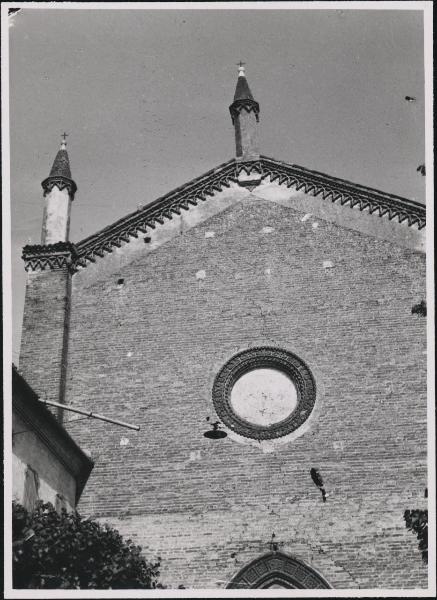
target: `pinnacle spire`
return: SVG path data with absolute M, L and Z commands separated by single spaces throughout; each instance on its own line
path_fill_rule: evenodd
M 54 185 L 61 189 L 67 188 L 72 196 L 75 194 L 77 187 L 75 183 L 72 179 L 69 158 L 66 147 L 67 143 L 66 139 L 68 134 L 64 132 L 61 136 L 61 141 L 60 148 L 57 153 L 48 177 L 41 183 L 45 194 L 51 191 Z
M 71 180 L 71 173 L 68 154 L 66 148 L 66 138 L 68 134 L 64 132 L 61 137 L 62 139 L 60 148 L 56 156 L 50 172 L 49 177 L 65 177 Z
M 239 70 L 238 73 L 238 78 L 235 92 L 234 97 L 234 102 L 238 100 L 254 100 L 246 78 L 245 71 L 244 62 L 240 61 L 237 65 Z
M 76 183 L 72 180 L 68 154 L 66 148 L 67 143 L 66 140 L 68 134 L 64 132 L 61 136 L 61 144 L 54 161 L 49 175 L 41 184 L 44 192 L 45 204 L 42 229 L 41 241 L 42 245 L 47 245 L 68 242 L 69 236 L 71 205 L 77 189 Z
M 258 138 L 259 104 L 254 99 L 245 76 L 245 72 L 244 63 L 241 61 L 237 64 L 238 68 L 238 77 L 233 102 L 229 108 L 235 132 L 236 152 L 236 160 L 244 162 L 259 160 Z

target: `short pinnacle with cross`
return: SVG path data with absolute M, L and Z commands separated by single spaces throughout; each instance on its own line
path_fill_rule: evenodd
M 245 76 L 245 68 L 244 66 L 246 63 L 240 60 L 238 64 L 237 62 L 237 66 L 239 67 L 239 71 L 238 75 L 241 76 Z
M 68 135 L 65 131 L 62 135 L 61 133 L 62 142 L 61 140 L 61 150 L 65 150 L 66 148 L 66 143 L 67 143 L 66 139 L 69 134 Z

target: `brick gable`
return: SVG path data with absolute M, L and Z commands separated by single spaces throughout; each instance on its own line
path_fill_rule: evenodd
M 74 274 L 73 283 L 66 399 L 93 410 L 140 425 L 141 432 L 126 434 L 107 424 L 85 421 L 70 428 L 82 447 L 92 450 L 96 463 L 79 509 L 109 521 L 162 560 L 163 583 L 177 587 L 224 587 L 246 563 L 266 552 L 273 531 L 283 550 L 312 564 L 334 588 L 425 587 L 426 575 L 414 537 L 404 528 L 403 510 L 421 504 L 426 481 L 426 319 L 411 314 L 411 306 L 425 297 L 425 259 L 422 253 L 338 225 L 279 204 L 248 195 L 221 212 L 167 240 L 162 246 L 129 255 L 129 244 L 119 249 L 126 259 L 105 270 L 105 260 Z M 292 351 L 309 365 L 318 386 L 314 415 L 291 438 L 267 443 L 240 439 L 229 431 L 226 439 L 213 441 L 202 436 L 215 416 L 211 396 L 213 379 L 226 361 L 243 348 L 266 344 Z M 308 472 L 315 466 L 323 475 L 328 496 L 324 504 Z M 122 437 L 130 441 L 120 446 Z

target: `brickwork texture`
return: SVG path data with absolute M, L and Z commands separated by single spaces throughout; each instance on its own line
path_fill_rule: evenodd
M 414 535 L 406 529 L 403 518 L 404 509 L 426 507 L 426 319 L 410 312 L 413 305 L 425 297 L 425 256 L 421 253 L 317 218 L 302 219 L 303 212 L 251 196 L 172 238 L 152 252 L 129 256 L 129 243 L 120 250 L 127 254 L 122 268 L 103 269 L 106 259 L 73 275 L 67 377 L 65 401 L 141 426 L 139 433 L 89 419 L 70 424 L 69 431 L 84 449 L 91 450 L 95 465 L 78 510 L 110 523 L 142 546 L 146 556 L 162 558 L 161 582 L 170 587 L 223 588 L 247 563 L 268 551 L 273 532 L 280 551 L 296 556 L 319 571 L 334 588 L 427 588 L 427 574 Z M 287 443 L 265 444 L 229 436 L 215 441 L 202 435 L 216 418 L 212 401 L 212 386 L 219 369 L 239 351 L 264 344 L 289 350 L 308 364 L 317 385 L 315 409 L 304 430 Z M 51 272 L 35 278 L 26 298 L 24 333 L 27 357 L 39 345 L 39 365 L 30 365 L 50 388 L 58 363 L 64 283 L 59 273 Z M 326 503 L 309 475 L 313 467 L 323 476 L 327 497 Z M 34 324 L 48 297 L 53 304 L 44 308 L 48 323 Z
M 58 402 L 64 397 L 66 370 L 66 354 L 68 346 L 68 340 L 71 288 L 71 277 L 67 269 L 59 269 L 52 271 L 49 269 L 41 271 L 30 272 L 27 281 L 23 319 L 22 334 L 20 353 L 20 372 L 40 397 L 46 400 Z M 63 421 L 63 412 L 50 407 L 51 411 Z

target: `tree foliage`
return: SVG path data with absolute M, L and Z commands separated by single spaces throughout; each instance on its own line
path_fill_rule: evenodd
M 419 541 L 419 549 L 421 552 L 423 561 L 427 564 L 428 562 L 428 511 L 417 509 L 415 510 L 406 510 L 404 514 L 404 518 L 408 529 L 416 534 Z
M 109 526 L 90 519 L 83 518 L 76 512 L 67 513 L 64 509 L 59 515 L 50 503 L 39 503 L 31 515 L 20 504 L 13 502 L 13 572 L 14 588 L 54 589 L 152 589 L 158 586 L 159 562 L 153 564 L 146 561 L 141 554 L 141 547 L 134 545 L 131 540 L 124 540 L 119 532 Z

